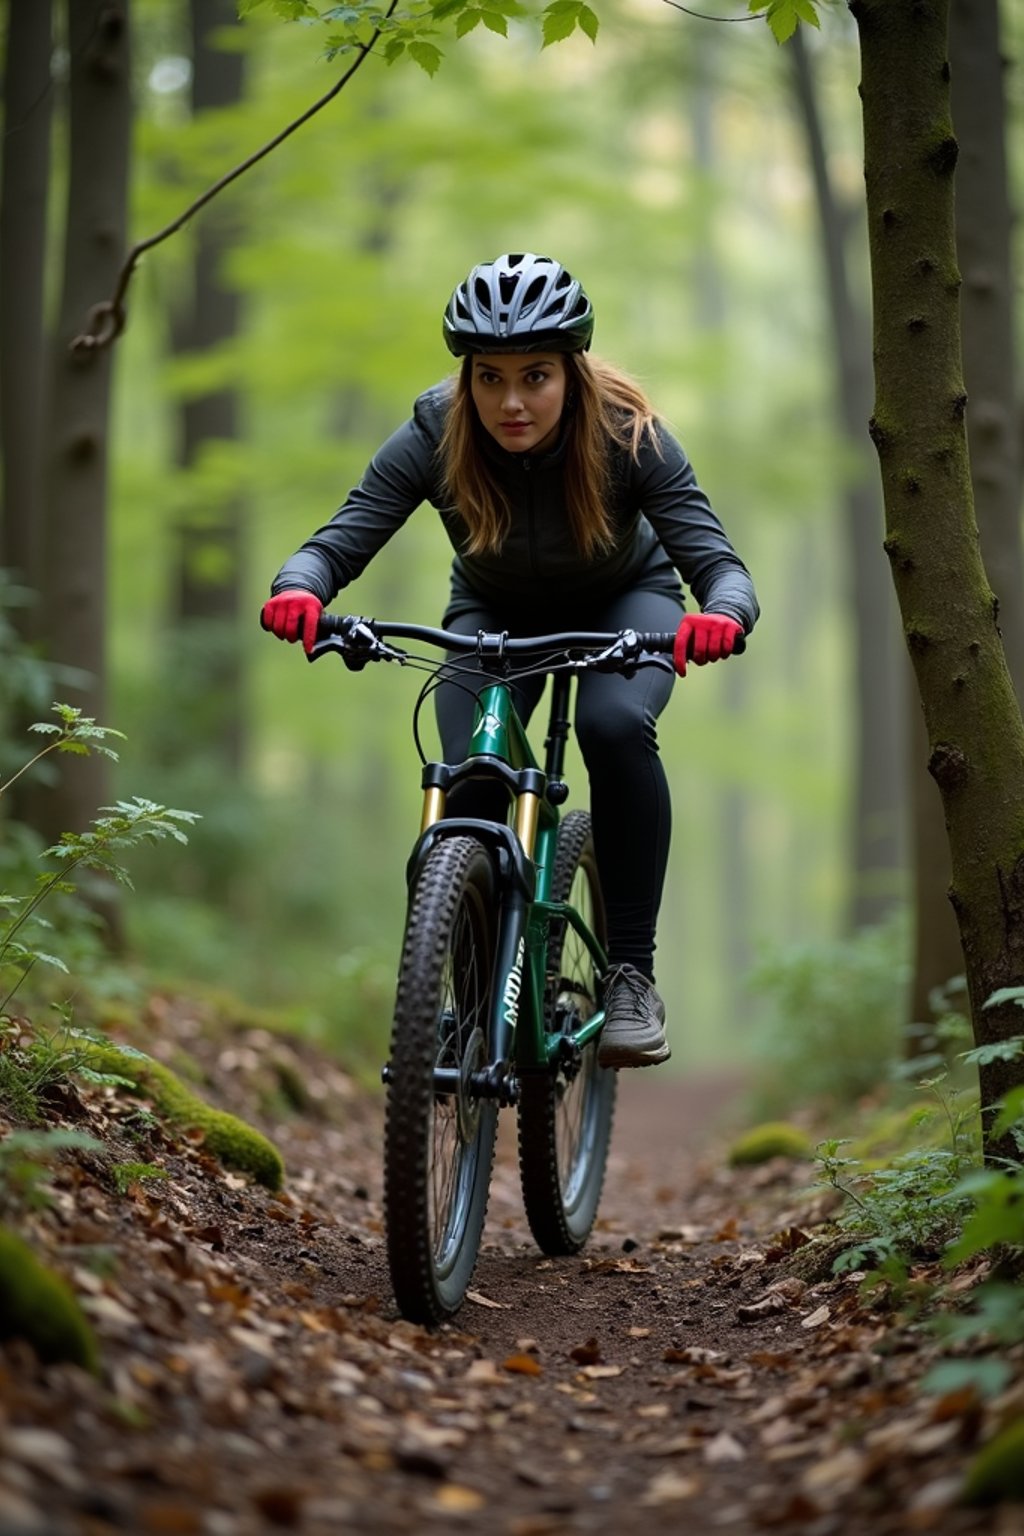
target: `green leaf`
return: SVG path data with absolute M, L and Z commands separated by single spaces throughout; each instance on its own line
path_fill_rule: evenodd
M 543 42 L 542 46 L 546 47 L 571 35 L 575 29 L 579 10 L 578 0 L 559 0 L 560 8 L 550 7 L 544 15 L 542 31 Z
M 793 0 L 794 8 L 799 19 L 810 25 L 820 29 L 820 20 L 812 0 Z
M 768 24 L 777 43 L 781 44 L 789 39 L 795 31 L 798 23 L 798 17 L 793 0 L 774 0 L 768 9 L 767 18 Z
M 405 42 L 400 39 L 392 38 L 386 45 L 383 51 L 383 55 L 386 62 L 390 64 L 394 63 L 401 55 L 405 50 Z
M 983 1006 L 987 1008 L 998 1006 L 1011 1001 L 1016 1003 L 1024 1008 L 1024 986 L 1013 986 L 999 989 L 988 997 Z
M 506 18 L 499 13 L 489 10 L 484 10 L 480 13 L 485 27 L 494 33 L 503 36 L 508 36 L 508 26 Z
M 992 1135 L 998 1138 L 1024 1121 L 1024 1086 L 1018 1086 L 1006 1094 L 995 1107 L 999 1111 L 992 1125 Z
M 409 46 L 409 55 L 431 78 L 437 72 L 442 60 L 442 54 L 436 47 L 428 43 L 420 42 L 411 42 Z
M 431 14 L 437 20 L 443 20 L 457 13 L 466 9 L 466 0 L 435 0 L 431 7 Z
M 599 26 L 599 21 L 595 12 L 588 5 L 584 4 L 580 7 L 579 18 L 579 26 L 592 42 L 596 42 Z
M 1014 1061 L 1024 1057 L 1024 1036 L 1018 1035 L 1007 1039 L 989 1042 L 966 1052 L 958 1053 L 960 1059 L 969 1064 L 984 1066 L 1000 1061 Z
M 466 9 L 460 16 L 456 24 L 456 37 L 464 36 L 474 29 L 482 20 L 482 12 L 478 10 Z

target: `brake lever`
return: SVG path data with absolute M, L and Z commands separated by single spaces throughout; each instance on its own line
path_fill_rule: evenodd
M 348 670 L 361 671 L 370 660 L 405 661 L 406 654 L 381 640 L 366 620 L 358 616 L 347 616 L 341 628 L 317 641 L 307 655 L 307 660 L 313 662 L 332 652 L 340 654 Z
M 613 643 L 604 650 L 586 659 L 586 666 L 593 670 L 617 673 L 628 678 L 634 675 L 644 655 L 638 633 L 630 628 L 621 633 Z

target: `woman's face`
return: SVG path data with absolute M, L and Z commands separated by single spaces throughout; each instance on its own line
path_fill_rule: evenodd
M 565 403 L 567 378 L 564 358 L 557 353 L 510 354 L 474 355 L 471 360 L 471 394 L 482 425 L 494 439 L 512 453 L 529 453 L 550 446 L 554 441 Z

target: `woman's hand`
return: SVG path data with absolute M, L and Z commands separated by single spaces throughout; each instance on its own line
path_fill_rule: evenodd
M 321 600 L 313 594 L 303 589 L 291 589 L 278 594 L 265 603 L 261 612 L 261 626 L 281 639 L 292 642 L 301 638 L 306 652 L 310 652 L 316 640 L 317 625 L 323 608 Z
M 676 672 L 685 677 L 688 660 L 700 665 L 719 660 L 732 654 L 737 640 L 744 632 L 741 623 L 724 615 L 710 612 L 684 616 L 677 632 L 673 652 L 673 660 Z

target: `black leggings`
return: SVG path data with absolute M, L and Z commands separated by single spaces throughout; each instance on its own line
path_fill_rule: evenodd
M 656 721 L 671 695 L 675 673 L 667 657 L 660 665 L 643 667 L 630 679 L 617 674 L 587 673 L 579 676 L 574 725 L 589 779 L 596 854 L 607 910 L 610 962 L 630 963 L 652 978 L 656 922 L 664 882 L 671 832 L 670 790 L 658 752 Z M 641 590 L 625 593 L 594 607 L 499 615 L 484 607 L 446 620 L 446 627 L 460 634 L 506 630 L 513 636 L 573 629 L 610 632 L 630 627 L 643 631 L 674 631 L 682 615 L 682 601 L 666 593 Z M 444 761 L 455 763 L 465 759 L 473 723 L 476 691 L 485 684 L 466 678 L 464 686 L 447 682 L 436 691 L 436 707 Z M 508 801 L 502 788 L 471 781 L 457 787 L 448 799 L 448 814 L 504 819 Z M 536 676 L 515 685 L 514 696 L 517 710 L 525 724 L 539 701 L 546 679 Z

